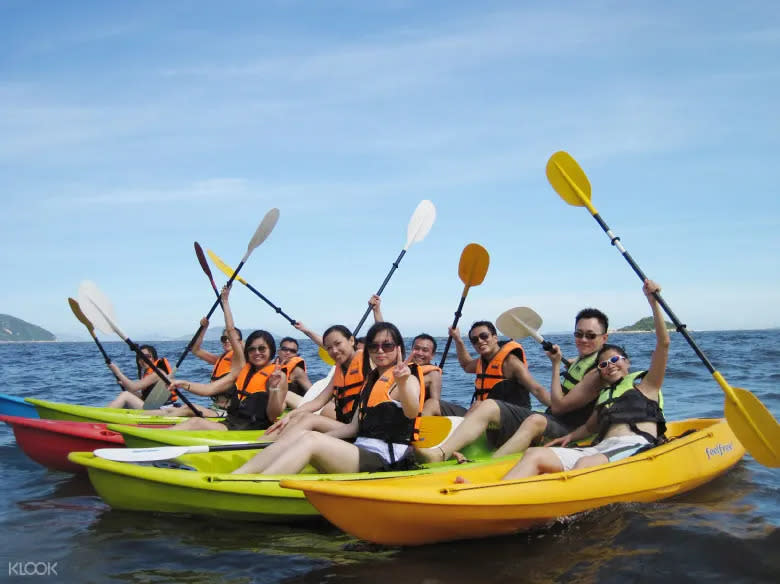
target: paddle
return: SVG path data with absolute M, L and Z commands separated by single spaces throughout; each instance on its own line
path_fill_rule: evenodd
M 154 386 L 144 401 L 143 410 L 149 410 L 156 409 L 165 404 L 168 399 L 169 391 L 164 382 L 160 379 Z M 196 241 L 194 245 L 195 252 L 202 269 L 207 276 L 218 299 L 221 306 L 221 299 L 220 294 L 200 244 Z M 175 374 L 179 367 L 175 366 L 171 371 L 171 375 Z
M 334 359 L 332 358 L 324 347 L 320 346 L 318 350 L 318 355 L 322 361 L 331 366 L 335 365 Z
M 780 467 L 780 426 L 762 402 L 746 389 L 730 386 L 700 349 L 687 331 L 686 325 L 682 324 L 659 294 L 655 293 L 655 298 L 714 378 L 724 392 L 726 397 L 724 410 L 728 423 L 741 443 L 759 463 L 769 467 Z M 647 279 L 643 272 L 621 244 L 620 238 L 615 236 L 591 203 L 591 188 L 588 178 L 578 164 L 568 153 L 561 151 L 553 154 L 548 162 L 546 171 L 549 182 L 565 202 L 574 206 L 585 206 L 629 264 L 642 281 Z
M 406 252 L 413 243 L 422 241 L 430 230 L 435 220 L 436 215 L 436 211 L 432 202 L 428 200 L 422 200 L 418 205 L 411 218 L 407 228 L 407 238 L 405 246 L 402 250 L 393 264 L 389 272 L 376 293 L 380 297 L 383 291 Z M 369 305 L 358 324 L 353 331 L 353 335 L 357 337 L 359 331 L 372 309 L 371 305 Z
M 108 334 L 112 331 L 125 341 L 132 350 L 169 386 L 171 382 L 165 374 L 158 368 L 154 362 L 145 355 L 138 345 L 133 342 L 114 322 L 113 307 L 107 296 L 91 281 L 83 281 L 79 287 L 80 305 L 93 323 L 101 330 Z M 175 392 L 197 417 L 202 417 L 202 413 L 195 408 L 191 403 L 178 389 L 174 388 Z
M 219 445 L 169 446 L 145 448 L 103 448 L 94 450 L 94 454 L 100 458 L 120 462 L 151 462 L 171 459 L 187 454 L 227 451 L 262 449 L 268 446 L 274 442 L 242 443 Z M 453 422 L 450 418 L 439 416 L 422 416 L 418 440 L 413 443 L 417 444 L 424 443 L 426 447 L 434 446 L 444 440 L 449 435 Z
M 235 271 L 229 278 L 225 286 L 230 286 L 254 249 L 258 247 L 271 233 L 279 218 L 279 209 L 273 208 L 267 212 L 257 229 L 249 243 L 246 252 Z M 201 324 L 198 329 L 177 361 L 175 365 L 174 369 L 178 369 L 184 359 L 191 349 L 203 328 Z M 218 305 L 219 305 L 222 299 L 218 296 L 205 318 L 209 319 Z
M 554 345 L 543 338 L 538 331 L 542 324 L 542 319 L 540 315 L 530 308 L 526 307 L 516 307 L 503 312 L 496 320 L 496 326 L 502 334 L 516 340 L 530 336 L 540 344 L 545 351 L 551 351 Z M 568 368 L 570 361 L 561 357 Z
M 94 332 L 94 326 L 90 320 L 86 316 L 81 309 L 79 303 L 74 299 L 69 297 L 68 302 L 73 313 L 78 320 L 85 326 L 95 342 L 105 361 L 106 365 L 111 365 L 111 360 L 104 349 Z M 119 383 L 119 379 L 113 371 L 111 372 Z
M 285 318 L 291 325 L 295 325 L 297 321 L 285 313 L 280 307 L 276 305 L 260 292 L 246 281 L 245 279 L 236 275 L 236 279 L 243 284 L 271 307 L 279 314 Z M 232 277 L 235 273 L 233 269 L 211 250 L 207 250 L 207 254 L 218 268 L 229 277 Z
M 464 284 L 464 288 L 462 294 L 451 328 L 455 328 L 462 314 L 461 310 L 464 304 L 470 287 L 478 285 L 482 283 L 486 275 L 489 265 L 489 255 L 485 248 L 480 245 L 475 243 L 471 243 L 464 248 L 461 254 L 458 270 L 458 274 L 461 280 Z M 439 363 L 439 367 L 443 368 L 452 341 L 452 337 L 448 335 L 446 343 L 442 353 L 442 357 Z

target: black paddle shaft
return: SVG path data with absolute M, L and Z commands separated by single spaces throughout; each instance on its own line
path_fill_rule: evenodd
M 664 311 L 669 317 L 675 325 L 677 331 L 680 332 L 700 359 L 705 365 L 712 375 L 716 372 L 715 368 L 706 356 L 701 350 L 687 331 L 687 326 L 680 321 L 671 309 L 666 303 L 659 293 L 654 293 L 654 296 Z M 597 212 L 592 214 L 596 220 L 610 239 L 612 245 L 616 247 L 623 256 L 640 279 L 644 282 L 647 278 L 644 273 L 628 252 L 622 245 L 619 237 L 615 236 L 609 227 Z
M 170 389 L 171 382 L 164 372 L 150 359 L 141 351 L 140 347 L 129 338 L 125 338 L 125 341 L 128 345 L 163 381 Z M 181 398 L 184 404 L 188 406 L 197 417 L 203 417 L 203 414 L 196 408 L 192 404 L 178 389 L 174 387 L 173 390 L 179 398 Z
M 403 249 L 400 253 L 395 261 L 392 265 L 392 267 L 375 295 L 380 296 L 382 293 L 394 272 L 398 267 L 401 260 L 404 256 L 407 249 Z M 353 336 L 357 337 L 359 331 L 371 311 L 372 307 L 369 305 L 358 324 L 353 331 Z
M 271 307 L 279 314 L 287 320 L 291 325 L 295 325 L 297 321 L 284 312 L 282 308 L 276 305 L 266 297 L 260 292 L 247 282 L 243 282 L 247 287 L 250 290 L 265 302 Z
M 462 296 L 457 309 L 455 313 L 454 312 L 455 317 L 452 324 L 451 328 L 455 328 L 462 314 L 462 309 L 464 305 L 466 298 L 466 293 Z M 448 337 L 443 350 L 441 359 L 439 363 L 438 367 L 442 369 L 446 359 L 452 340 L 452 336 L 448 334 Z

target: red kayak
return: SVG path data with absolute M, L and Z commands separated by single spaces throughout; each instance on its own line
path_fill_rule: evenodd
M 70 452 L 79 451 L 92 451 L 98 448 L 124 446 L 124 440 L 121 434 L 107 429 L 105 423 L 76 422 L 0 415 L 0 421 L 5 422 L 13 428 L 17 444 L 31 459 L 50 469 L 71 472 L 83 472 L 87 468 L 70 462 L 67 457 Z

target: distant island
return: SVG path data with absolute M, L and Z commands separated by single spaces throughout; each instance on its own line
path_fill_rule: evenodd
M 646 317 L 641 319 L 632 325 L 620 328 L 614 332 L 652 332 L 655 330 L 653 317 Z M 668 330 L 675 331 L 676 327 L 672 322 L 664 321 Z
M 38 326 L 9 315 L 4 314 L 0 314 L 0 342 L 47 341 L 57 341 L 54 334 Z

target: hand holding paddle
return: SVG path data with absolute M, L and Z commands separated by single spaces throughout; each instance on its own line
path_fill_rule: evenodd
M 725 393 L 725 415 L 730 426 L 741 443 L 759 463 L 771 467 L 780 467 L 780 425 L 760 400 L 746 389 L 730 386 L 696 344 L 686 328 L 668 306 L 659 293 L 654 293 L 655 298 Z M 644 282 L 647 278 L 643 272 L 621 244 L 620 238 L 614 235 L 591 202 L 591 188 L 588 178 L 575 160 L 567 152 L 559 151 L 552 155 L 547 164 L 546 173 L 549 181 L 554 189 L 566 203 L 575 206 L 585 206 L 610 239 L 611 243 L 617 248 L 640 279 Z
M 407 238 L 406 243 L 383 282 L 376 293 L 376 296 L 380 296 L 406 252 L 413 243 L 422 241 L 430 230 L 435 220 L 436 214 L 435 208 L 432 202 L 428 200 L 422 200 L 418 205 L 414 212 L 407 229 Z M 353 331 L 353 335 L 357 337 L 360 329 L 373 308 L 370 303 L 358 324 Z
M 526 307 L 516 307 L 503 312 L 496 320 L 496 326 L 500 332 L 506 336 L 516 340 L 530 336 L 539 343 L 545 351 L 550 352 L 555 351 L 555 346 L 540 335 L 538 331 L 542 324 L 542 318 L 533 309 Z M 566 359 L 561 355 L 561 359 L 565 362 L 568 368 L 570 361 Z
M 105 361 L 106 365 L 111 365 L 111 360 L 104 349 L 94 332 L 94 326 L 90 320 L 86 316 L 81 309 L 79 303 L 74 299 L 69 297 L 68 301 L 72 311 L 78 320 L 85 326 L 95 342 Z M 120 380 L 116 373 L 111 371 L 119 384 Z
M 458 274 L 461 280 L 464 284 L 464 288 L 462 294 L 451 328 L 455 328 L 462 314 L 462 310 L 470 287 L 478 285 L 482 283 L 486 275 L 489 265 L 489 255 L 486 249 L 480 245 L 475 243 L 470 243 L 463 250 L 459 261 Z M 439 365 L 440 368 L 443 368 L 452 340 L 452 335 L 448 335 Z

